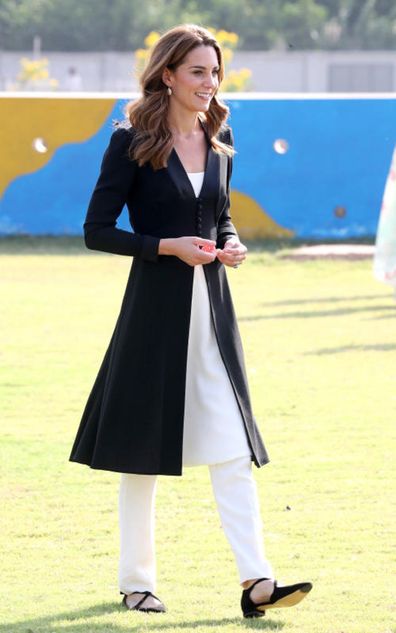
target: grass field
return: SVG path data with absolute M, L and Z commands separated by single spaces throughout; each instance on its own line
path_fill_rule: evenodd
M 13 241 L 1 242 L 1 461 L 1 564 L 0 633 L 96 633 L 221 631 L 225 633 L 254 629 L 294 633 L 390 633 L 396 631 L 395 560 L 395 523 L 396 305 L 390 289 L 373 280 L 370 261 L 307 261 L 298 263 L 282 259 L 278 250 L 255 250 L 242 268 L 228 272 L 244 345 L 254 408 L 272 463 L 254 471 L 259 490 L 267 551 L 280 582 L 311 580 L 315 588 L 300 606 L 270 612 L 261 620 L 242 620 L 239 606 L 240 588 L 232 554 L 220 528 L 206 467 L 186 469 L 182 477 L 160 477 L 157 500 L 158 593 L 169 609 L 164 615 L 128 612 L 121 607 L 117 584 L 118 531 L 117 524 L 118 475 L 67 462 L 84 404 L 114 327 L 130 266 L 129 258 L 90 253 L 76 240 Z

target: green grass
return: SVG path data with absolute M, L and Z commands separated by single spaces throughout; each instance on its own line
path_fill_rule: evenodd
M 117 585 L 118 532 L 117 521 L 118 476 L 67 462 L 83 408 L 116 321 L 130 265 L 129 258 L 88 253 L 78 240 L 25 240 L 0 241 L 1 291 L 1 478 L 1 564 L 0 633 L 94 633 L 223 631 L 227 633 L 251 629 L 300 633 L 388 633 L 396 631 L 395 562 L 395 488 L 394 445 L 396 410 L 396 306 L 390 289 L 373 280 L 370 261 L 309 261 L 298 263 L 280 258 L 280 251 L 254 249 L 243 268 L 228 271 L 243 339 L 254 408 L 272 463 L 254 471 L 259 490 L 267 551 L 281 583 L 310 579 L 315 587 L 305 601 L 294 608 L 270 611 L 262 620 L 242 620 L 239 607 L 240 589 L 232 554 L 219 525 L 206 467 L 185 469 L 183 477 L 160 477 L 157 500 L 158 593 L 169 609 L 166 615 L 132 613 L 121 608 Z

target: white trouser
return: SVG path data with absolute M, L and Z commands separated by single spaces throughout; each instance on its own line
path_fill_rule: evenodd
M 250 457 L 241 457 L 229 461 L 209 466 L 212 487 L 222 526 L 235 556 L 241 584 L 246 580 L 264 577 L 273 578 L 272 567 L 265 557 L 262 534 L 262 525 L 255 481 L 252 474 L 252 463 Z M 120 542 L 119 586 L 121 592 L 127 594 L 137 591 L 156 591 L 156 570 L 154 528 L 155 524 L 155 496 L 157 481 L 157 475 L 121 474 L 119 505 Z

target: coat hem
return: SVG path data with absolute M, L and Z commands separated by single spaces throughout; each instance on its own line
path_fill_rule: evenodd
M 124 468 L 120 466 L 112 466 L 101 464 L 93 464 L 88 461 L 82 460 L 83 459 L 70 458 L 69 462 L 77 463 L 85 465 L 94 470 L 101 470 L 109 472 L 113 472 L 123 474 L 134 474 L 151 475 L 155 475 L 182 476 L 182 471 L 175 472 L 171 471 L 163 472 L 165 471 L 160 472 L 156 469 L 139 469 L 135 468 L 132 470 Z
M 124 474 L 160 475 L 165 476 L 183 476 L 183 468 L 190 468 L 210 464 L 192 464 L 190 465 L 184 464 L 180 471 L 165 471 L 158 472 L 158 469 L 138 469 L 134 468 L 133 470 L 123 468 L 119 466 L 114 466 L 95 464 L 90 463 L 88 460 L 70 458 L 69 462 L 82 464 L 87 466 L 93 470 L 100 470 Z M 269 463 L 270 459 L 264 460 L 256 460 L 254 455 L 251 455 L 251 460 L 257 468 L 259 468 Z

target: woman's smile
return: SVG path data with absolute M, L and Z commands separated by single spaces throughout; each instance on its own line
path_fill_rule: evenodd
M 207 92 L 195 92 L 196 96 L 198 96 L 198 98 L 206 102 L 209 102 L 212 96 L 212 94 Z

